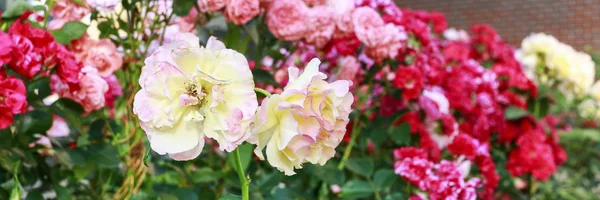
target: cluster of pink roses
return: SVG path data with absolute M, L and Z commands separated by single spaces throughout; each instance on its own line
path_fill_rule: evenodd
M 81 104 L 87 113 L 103 108 L 107 105 L 112 109 L 114 106 L 115 97 L 122 95 L 122 90 L 118 81 L 113 73 L 123 65 L 123 56 L 118 52 L 114 43 L 109 39 L 92 39 L 86 35 L 76 40 L 72 41 L 68 48 L 75 56 L 76 60 L 80 61 L 85 67 L 77 74 L 77 78 L 81 83 L 77 86 L 67 85 L 55 76 L 52 76 L 51 86 L 54 92 L 62 97 L 70 98 Z M 48 25 L 48 29 L 59 29 L 66 23 L 72 21 L 78 21 L 91 12 L 90 6 L 84 6 L 68 0 L 56 1 L 56 5 L 52 8 L 51 15 L 53 18 Z M 110 7 L 115 5 L 107 5 Z

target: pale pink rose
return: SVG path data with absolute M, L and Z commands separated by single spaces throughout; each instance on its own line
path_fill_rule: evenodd
M 67 84 L 63 83 L 57 75 L 51 75 L 51 87 L 53 92 L 57 93 L 60 97 L 69 98 L 81 104 L 84 109 L 86 113 L 103 108 L 105 104 L 105 99 L 104 94 L 108 91 L 109 87 L 107 83 L 99 74 L 96 68 L 89 66 L 85 66 L 81 71 L 79 75 L 80 83 L 80 88 L 77 90 L 71 90 Z
M 355 8 L 354 2 L 352 1 L 329 0 L 327 2 L 327 6 L 334 9 L 335 15 L 336 29 L 333 37 L 343 37 L 354 32 L 353 28 L 352 19 L 353 11 Z
M 52 8 L 51 15 L 53 17 L 56 19 L 62 19 L 68 21 L 77 21 L 81 20 L 84 16 L 92 12 L 91 11 L 87 6 L 82 6 L 70 0 L 57 0 Z
M 258 145 L 254 152 L 261 160 L 265 158 L 262 151 L 266 146 L 266 157 L 269 164 L 288 175 L 295 174 L 294 169 L 302 168 L 303 163 L 309 162 L 315 164 L 323 165 L 335 155 L 335 149 L 343 139 L 354 99 L 349 90 L 352 83 L 345 80 L 340 80 L 330 83 L 326 82 L 327 75 L 318 71 L 320 62 L 316 57 L 305 67 L 302 73 L 295 67 L 289 67 L 289 81 L 281 94 L 276 94 L 264 99 L 256 115 L 252 129 L 253 135 L 247 142 Z
M 70 130 L 67 124 L 64 119 L 57 115 L 53 115 L 53 120 L 51 128 L 48 131 L 47 129 L 46 135 L 52 137 L 64 137 L 69 136 Z
M 225 7 L 226 3 L 227 5 L 228 0 L 199 0 L 197 1 L 200 11 L 204 13 L 209 12 L 215 12 L 220 10 Z
M 117 4 L 118 4 L 122 1 L 120 0 L 87 0 L 87 3 L 93 8 L 94 8 L 99 11 L 104 12 L 110 12 L 114 10 Z
M 84 51 L 79 57 L 84 64 L 97 68 L 101 76 L 106 77 L 110 76 L 110 75 L 121 67 L 123 63 L 123 59 L 122 55 L 116 52 L 116 47 L 114 43 L 112 43 L 110 39 L 100 39 L 102 40 L 95 41 L 88 47 Z
M 317 6 L 309 9 L 308 15 L 306 23 L 308 26 L 308 30 L 306 33 L 305 38 L 306 42 L 313 45 L 317 48 L 321 48 L 325 46 L 329 41 L 332 37 L 336 26 L 335 21 L 335 15 L 332 9 L 326 6 Z
M 277 38 L 282 40 L 293 41 L 302 39 L 305 34 L 307 30 L 306 19 L 308 15 L 308 8 L 305 3 L 300 0 L 287 0 L 283 1 L 276 1 L 272 2 L 270 7 L 267 12 L 266 24 L 273 35 Z
M 402 48 L 402 40 L 405 40 L 406 36 L 398 30 L 395 26 L 391 24 L 387 24 L 387 25 L 367 31 L 366 37 L 368 43 L 365 43 L 366 46 L 365 53 L 374 60 L 379 62 L 386 58 L 395 58 L 398 54 L 399 49 Z
M 255 86 L 249 64 L 243 54 L 227 49 L 224 44 L 211 36 L 204 48 L 199 45 L 199 38 L 190 33 L 179 33 L 176 40 L 161 46 L 145 60 L 145 65 L 139 78 L 140 90 L 136 93 L 133 104 L 133 111 L 139 118 L 141 127 L 147 135 L 151 148 L 159 154 L 163 155 L 167 154 L 175 160 L 188 160 L 196 158 L 202 151 L 205 141 L 205 136 L 217 140 L 219 149 L 231 152 L 250 136 L 248 129 L 258 106 L 256 94 L 253 90 Z
M 312 6 L 324 5 L 326 2 L 326 0 L 304 0 L 304 1 L 307 5 Z M 350 2 L 352 1 L 350 0 L 345 0 Z M 337 0 L 340 1 L 345 1 L 343 0 Z
M 368 47 L 377 46 L 374 44 L 372 44 L 371 40 L 375 40 L 374 35 L 375 33 L 374 29 L 378 29 L 386 25 L 385 23 L 377 11 L 372 8 L 368 7 L 361 7 L 354 10 L 352 16 L 352 21 L 355 33 L 358 39 Z
M 87 50 L 91 46 L 93 46 L 94 40 L 93 40 L 86 34 L 83 35 L 83 36 L 75 40 L 71 41 L 71 43 L 69 46 L 69 50 L 74 53 L 75 53 L 77 60 L 82 60 L 83 52 Z
M 233 22 L 234 24 L 241 25 L 245 24 L 260 13 L 259 0 L 230 0 L 226 7 L 224 14 L 227 20 Z
M 354 81 L 356 80 L 356 76 L 359 74 L 361 66 L 357 58 L 353 56 L 348 56 L 344 58 L 341 64 L 341 68 L 337 75 L 337 80 L 347 80 L 355 82 Z

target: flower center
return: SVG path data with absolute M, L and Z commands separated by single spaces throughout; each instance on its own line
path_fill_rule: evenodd
M 184 87 L 184 91 L 182 93 L 179 97 L 180 105 L 183 106 L 189 106 L 198 105 L 203 103 L 203 101 L 207 95 L 203 87 L 194 82 L 186 82 Z

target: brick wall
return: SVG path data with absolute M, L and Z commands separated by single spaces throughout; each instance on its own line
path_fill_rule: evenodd
M 519 45 L 521 40 L 532 32 L 544 32 L 555 36 L 561 41 L 571 45 L 580 50 L 587 45 L 600 50 L 600 0 L 395 0 L 400 7 L 407 8 L 441 12 L 445 14 L 450 27 L 468 30 L 472 24 L 487 23 L 494 27 L 505 40 L 514 45 Z

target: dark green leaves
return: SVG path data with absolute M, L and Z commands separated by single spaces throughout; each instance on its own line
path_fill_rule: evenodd
M 62 28 L 58 30 L 52 32 L 52 34 L 57 42 L 61 44 L 70 44 L 71 41 L 79 38 L 84 35 L 87 30 L 88 26 L 80 22 L 76 21 L 72 21 L 65 24 L 64 24 Z
M 99 168 L 117 168 L 120 162 L 120 158 L 119 153 L 115 146 L 108 144 L 104 143 L 100 143 L 95 145 L 89 146 L 86 152 L 86 156 L 88 160 L 93 160 Z
M 392 141 L 398 145 L 409 145 L 411 140 L 411 128 L 409 124 L 407 123 L 403 123 L 398 126 L 392 127 L 391 127 L 389 131 Z
M 368 158 L 350 158 L 352 159 L 348 159 L 346 163 L 346 167 L 351 171 L 357 174 L 359 174 L 365 177 L 370 177 L 373 172 L 374 168 L 374 164 L 372 160 Z
M 391 186 L 398 177 L 399 176 L 395 175 L 394 171 L 389 169 L 379 169 L 374 175 L 373 182 L 377 190 L 381 190 Z
M 227 194 L 223 195 L 223 196 L 218 199 L 220 200 L 240 200 L 242 199 L 241 196 L 239 196 L 231 194 Z

